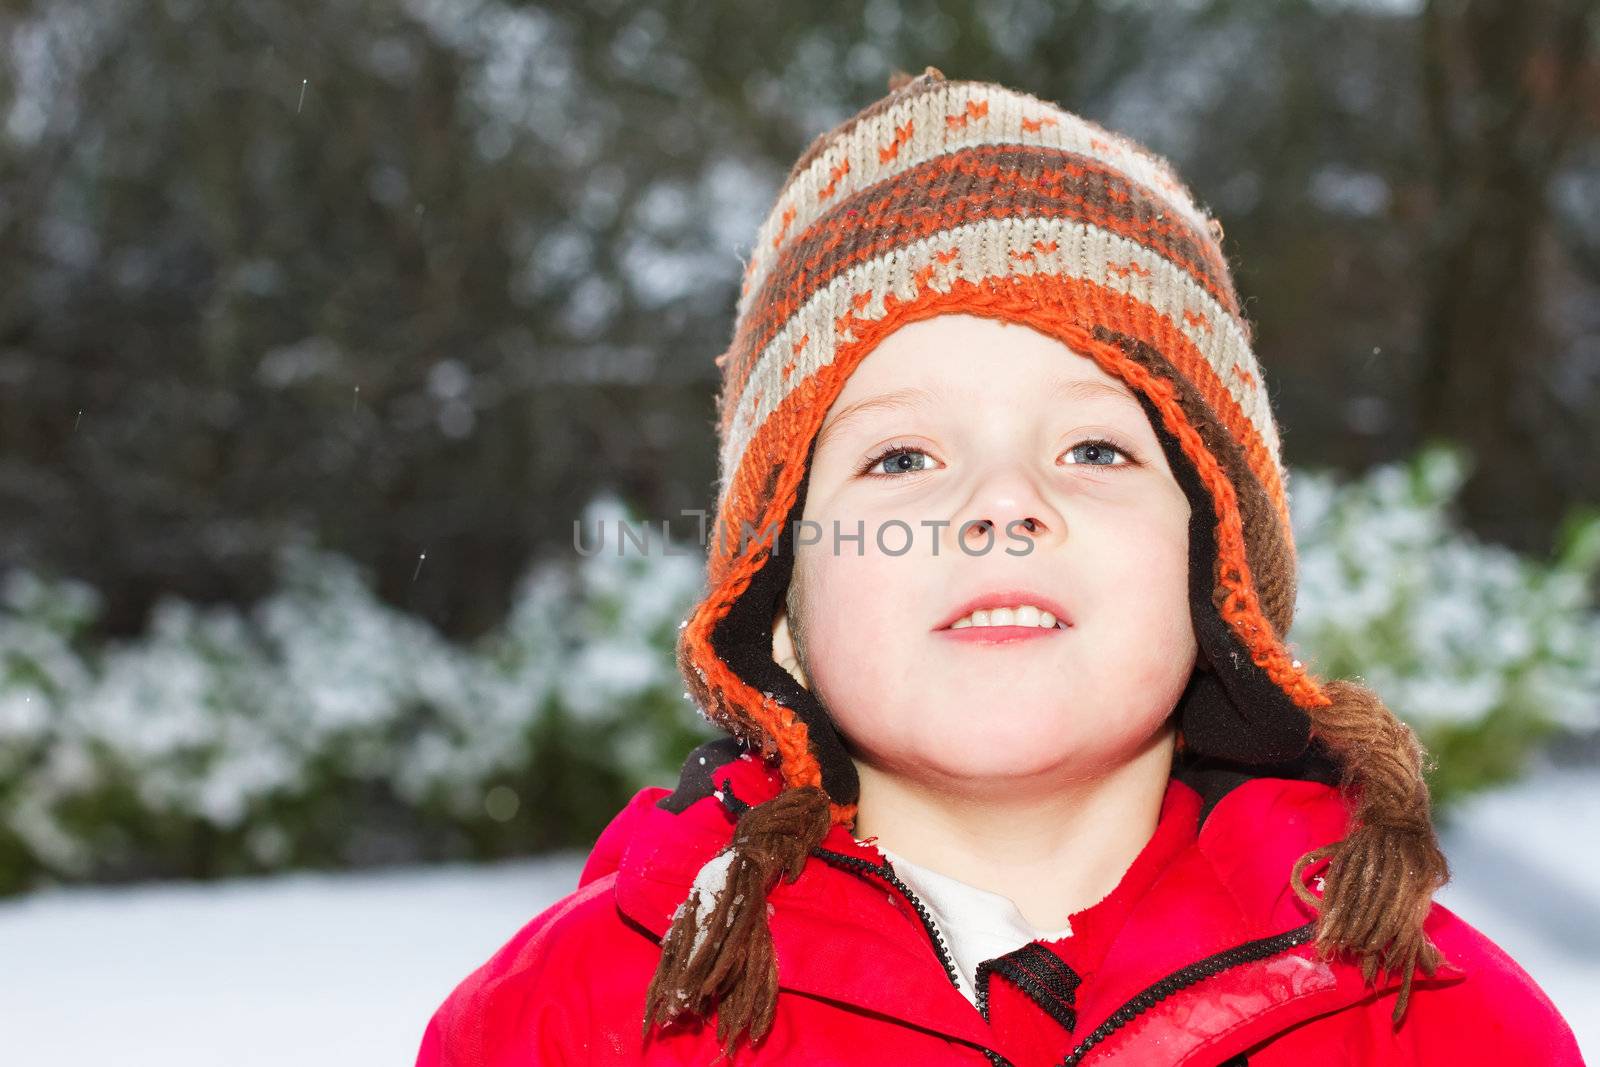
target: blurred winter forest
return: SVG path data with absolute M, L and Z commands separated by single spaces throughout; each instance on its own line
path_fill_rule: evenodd
M 788 167 L 814 136 L 883 94 L 894 70 L 998 81 L 1060 103 L 1166 154 L 1221 223 L 1281 425 L 1304 573 L 1294 640 L 1323 675 L 1364 677 L 1425 736 L 1439 802 L 1517 775 L 1532 757 L 1594 761 L 1600 741 L 1600 13 L 1582 0 L 988 0 L 884 0 L 842 5 L 622 2 L 10 0 L 0 18 L 0 894 L 56 880 L 117 880 L 508 855 L 586 844 L 636 787 L 669 782 L 690 745 L 711 734 L 673 677 L 672 639 L 703 578 L 693 511 L 714 503 L 714 357 L 727 345 L 743 257 Z M 669 521 L 684 556 L 580 557 L 572 530 L 580 518 Z

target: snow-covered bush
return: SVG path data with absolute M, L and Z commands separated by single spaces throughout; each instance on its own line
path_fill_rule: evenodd
M 1579 510 L 1563 528 L 1552 560 L 1530 560 L 1502 547 L 1479 542 L 1453 524 L 1449 505 L 1470 470 L 1463 452 L 1437 444 L 1405 463 L 1381 466 L 1346 484 L 1328 473 L 1297 471 L 1291 477 L 1291 510 L 1299 556 L 1299 584 L 1291 643 L 1319 676 L 1362 680 L 1416 730 L 1431 754 L 1430 780 L 1436 801 L 1445 803 L 1466 790 L 1514 778 L 1531 749 L 1554 728 L 1586 733 L 1600 729 L 1600 620 L 1592 593 L 1600 559 L 1600 513 Z
M 505 624 L 472 647 L 455 646 L 418 618 L 379 601 L 361 570 L 344 557 L 299 543 L 282 550 L 277 591 L 247 611 L 161 601 L 145 634 L 135 641 L 92 647 L 86 636 L 98 616 L 99 598 L 88 586 L 14 571 L 0 585 L 0 891 L 21 888 L 43 876 L 75 879 L 220 874 L 293 866 L 340 866 L 394 860 L 497 855 L 588 843 L 631 790 L 675 776 L 684 752 L 713 732 L 685 699 L 670 650 L 678 625 L 703 585 L 702 555 L 695 546 L 616 551 L 615 524 L 629 518 L 617 503 L 602 499 L 585 516 L 585 529 L 605 526 L 608 551 L 533 568 L 522 580 Z

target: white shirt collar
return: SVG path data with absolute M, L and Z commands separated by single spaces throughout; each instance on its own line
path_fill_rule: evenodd
M 916 864 L 877 844 L 878 850 L 889 859 L 898 877 L 908 885 L 925 906 L 942 937 L 961 977 L 961 992 L 976 1004 L 975 972 L 979 964 L 1037 940 L 1052 941 L 1072 934 L 1070 924 L 1056 931 L 1043 930 L 1029 923 L 1011 898 Z

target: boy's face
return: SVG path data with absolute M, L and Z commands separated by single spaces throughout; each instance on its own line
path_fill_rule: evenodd
M 811 543 L 799 545 L 791 591 L 801 654 L 799 675 L 829 711 L 854 757 L 878 769 L 953 790 L 1002 777 L 1041 786 L 1119 766 L 1159 739 L 1198 657 L 1187 592 L 1189 506 L 1151 426 L 1128 386 L 1064 344 L 1021 324 L 957 313 L 914 322 L 892 333 L 858 365 L 824 419 L 810 471 L 804 514 Z M 984 593 L 1018 591 L 1015 605 L 1046 600 L 1058 606 L 1066 629 L 945 627 L 967 602 Z M 774 626 L 774 654 L 781 662 L 795 655 L 787 611 Z M 897 405 L 854 406 L 909 388 L 929 391 Z M 973 523 L 960 545 L 958 527 Z

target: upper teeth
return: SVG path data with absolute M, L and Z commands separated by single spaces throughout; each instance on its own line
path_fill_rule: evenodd
M 975 611 L 951 624 L 950 629 L 972 626 L 1037 626 L 1043 628 L 1058 628 L 1058 620 L 1053 614 L 1031 605 L 1014 606 Z

